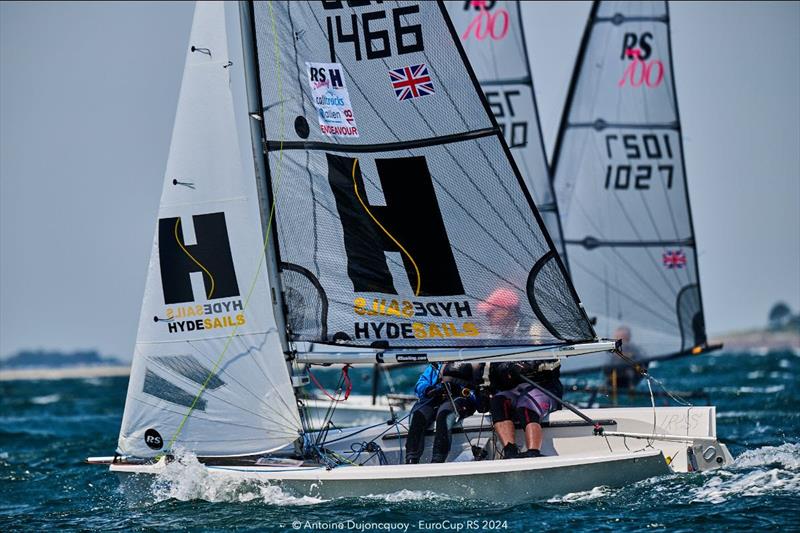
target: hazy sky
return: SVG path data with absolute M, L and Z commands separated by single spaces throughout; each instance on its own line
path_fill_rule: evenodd
M 192 3 L 1 3 L 0 8 L 0 356 L 24 348 L 95 349 L 127 359 L 131 357 L 193 9 Z M 671 4 L 675 74 L 683 128 L 688 179 L 699 251 L 700 269 L 708 330 L 711 334 L 764 324 L 770 306 L 781 299 L 800 309 L 800 3 L 679 3 Z M 572 68 L 590 4 L 541 2 L 523 5 L 527 37 L 547 148 L 551 153 Z

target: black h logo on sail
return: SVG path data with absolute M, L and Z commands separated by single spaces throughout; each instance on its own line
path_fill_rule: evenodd
M 361 170 L 356 159 L 327 153 L 330 184 L 336 201 L 344 232 L 344 240 L 348 262 L 348 273 L 356 292 L 373 292 L 397 294 L 384 252 L 400 252 L 410 285 L 417 296 L 447 296 L 463 294 L 464 290 L 443 221 L 428 168 L 424 157 L 413 157 L 375 160 L 377 170 L 386 206 L 368 205 Z
M 219 212 L 192 216 L 197 244 L 187 246 L 184 241 L 180 218 L 159 219 L 159 244 L 160 266 L 165 305 L 194 301 L 189 273 L 202 271 L 206 296 L 208 300 L 236 296 L 240 295 L 236 278 L 224 213 Z

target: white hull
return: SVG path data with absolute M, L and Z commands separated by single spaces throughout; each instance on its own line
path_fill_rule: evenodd
M 391 493 L 403 490 L 423 490 L 458 498 L 511 502 L 533 501 L 567 493 L 588 490 L 598 486 L 620 486 L 662 474 L 716 468 L 730 463 L 732 459 L 724 445 L 716 441 L 715 412 L 714 407 L 662 407 L 655 410 L 656 424 L 653 428 L 653 408 L 586 409 L 586 415 L 608 421 L 606 431 L 628 436 L 595 436 L 591 427 L 569 412 L 560 411 L 551 415 L 549 426 L 545 426 L 542 450 L 548 457 L 529 459 L 493 460 L 492 434 L 486 421 L 480 430 L 481 417 L 470 417 L 453 436 L 453 448 L 449 462 L 468 452 L 469 446 L 466 437 L 489 450 L 489 460 L 410 465 L 400 464 L 405 434 L 398 436 L 394 428 L 379 427 L 356 433 L 358 428 L 334 431 L 329 434 L 327 447 L 341 454 L 348 453 L 352 444 L 373 440 L 380 445 L 390 465 L 378 465 L 376 459 L 364 466 L 342 466 L 328 470 L 319 466 L 204 466 L 208 475 L 217 478 L 279 485 L 293 494 L 327 499 Z M 110 465 L 111 470 L 121 475 L 127 483 L 148 484 L 152 476 L 133 476 L 129 474 L 157 474 L 168 466 L 161 462 L 145 465 L 119 463 Z M 431 438 L 427 438 L 423 463 L 429 461 Z M 523 443 L 522 433 L 517 431 L 517 443 Z
M 290 494 L 327 499 L 397 493 L 403 490 L 430 492 L 454 498 L 509 503 L 521 503 L 549 498 L 557 495 L 587 490 L 600 485 L 616 487 L 671 472 L 661 452 L 656 450 L 608 455 L 575 457 L 558 457 L 436 464 L 343 467 L 327 470 L 323 467 L 284 468 L 268 467 L 207 467 L 208 474 L 221 480 L 228 479 L 234 482 L 248 481 L 277 485 Z M 161 465 L 147 467 L 115 466 L 111 469 L 121 474 L 130 489 L 148 480 L 130 473 L 156 473 L 165 466 Z

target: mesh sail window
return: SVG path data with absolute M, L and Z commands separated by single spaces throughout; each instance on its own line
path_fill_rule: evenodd
M 554 157 L 554 180 L 572 279 L 591 317 L 596 317 L 598 335 L 619 338 L 623 327 L 630 332 L 630 342 L 622 347 L 641 361 L 676 355 L 706 343 L 695 243 L 684 166 L 681 133 L 674 83 L 667 6 L 665 2 L 600 2 L 594 4 L 578 57 Z M 620 362 L 603 354 L 565 362 L 564 370 L 583 370 Z
M 329 1 L 255 3 L 253 7 L 271 187 L 276 204 L 276 220 L 283 282 L 294 294 L 287 299 L 290 333 L 293 340 L 361 347 L 437 347 L 543 345 L 593 340 L 594 335 L 539 215 L 470 68 L 443 5 L 433 2 L 400 2 Z
M 522 21 L 520 4 L 517 0 L 477 1 L 452 0 L 445 3 L 457 34 L 490 106 L 523 177 L 525 183 L 560 254 L 564 257 L 560 222 L 547 163 Z

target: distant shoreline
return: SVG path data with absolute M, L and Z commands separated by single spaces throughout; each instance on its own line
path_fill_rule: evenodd
M 734 332 L 724 335 L 718 335 L 710 342 L 715 343 L 720 342 L 725 344 L 723 350 L 730 351 L 763 350 L 796 350 L 800 349 L 800 333 L 793 331 L 780 331 L 755 330 L 751 331 Z
M 127 376 L 130 374 L 130 365 L 94 365 L 92 366 L 78 366 L 59 368 L 34 368 L 20 369 L 0 370 L 0 381 L 33 380 L 52 380 L 69 379 L 92 378 Z

